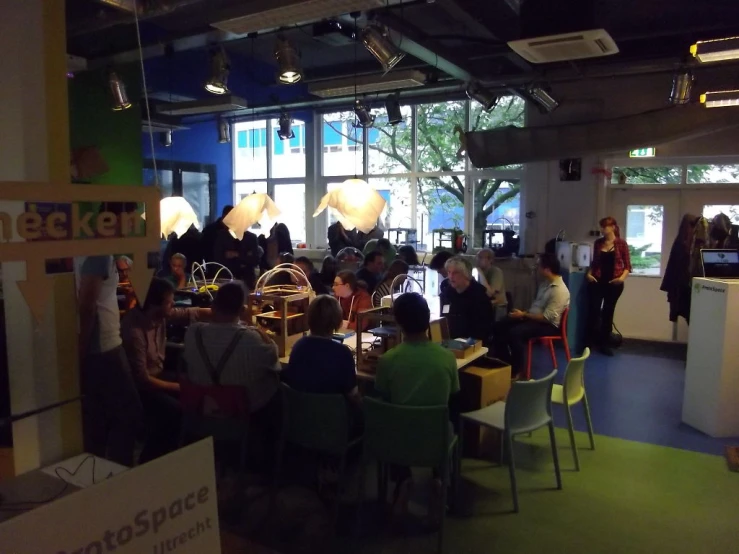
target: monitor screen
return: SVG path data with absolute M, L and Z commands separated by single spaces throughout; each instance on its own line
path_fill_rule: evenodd
M 701 253 L 704 272 L 704 277 L 727 278 L 739 278 L 739 251 L 735 250 L 702 250 Z

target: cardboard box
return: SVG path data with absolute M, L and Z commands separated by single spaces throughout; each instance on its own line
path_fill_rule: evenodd
M 504 361 L 493 358 L 483 358 L 474 364 L 459 371 L 461 395 L 460 406 L 462 413 L 480 409 L 499 401 L 505 400 L 511 387 L 511 366 Z M 463 431 L 464 435 L 464 456 L 476 457 L 495 458 L 499 455 L 500 443 L 499 433 L 494 430 L 482 427 L 469 423 L 465 423 Z

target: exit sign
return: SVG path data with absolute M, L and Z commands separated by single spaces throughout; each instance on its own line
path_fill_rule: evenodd
M 648 147 L 646 148 L 642 148 L 629 151 L 629 157 L 634 158 L 646 158 L 655 157 L 656 153 L 656 149 L 653 147 Z

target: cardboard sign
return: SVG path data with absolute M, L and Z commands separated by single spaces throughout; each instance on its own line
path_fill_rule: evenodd
M 119 554 L 165 554 L 173 551 L 179 554 L 217 554 L 221 553 L 212 439 L 207 439 L 83 489 L 0 524 L 0 548 L 3 554 L 101 554 L 112 552 Z

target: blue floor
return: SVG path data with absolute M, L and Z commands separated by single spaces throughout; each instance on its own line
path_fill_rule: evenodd
M 586 367 L 586 388 L 590 405 L 595 433 L 624 439 L 722 456 L 724 445 L 739 445 L 739 437 L 728 439 L 716 439 L 686 425 L 681 422 L 685 362 L 670 353 L 661 354 L 658 348 L 649 349 L 645 352 L 641 348 L 630 347 L 628 341 L 612 358 L 593 351 Z M 532 377 L 536 378 L 546 375 L 551 369 L 551 360 L 543 347 L 535 347 Z M 574 406 L 573 413 L 576 430 L 587 431 L 581 406 Z M 555 420 L 558 427 L 566 427 L 566 421 L 562 407 L 554 406 Z M 566 364 L 563 352 L 558 350 L 560 371 L 556 381 L 561 383 Z

